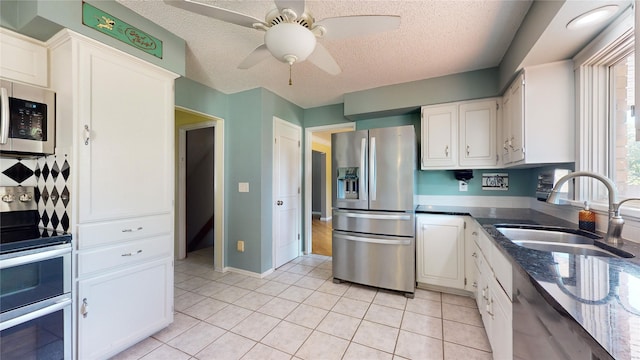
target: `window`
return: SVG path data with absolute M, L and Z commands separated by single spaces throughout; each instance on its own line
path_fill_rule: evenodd
M 578 130 L 578 151 L 576 155 L 576 170 L 589 171 L 605 175 L 614 181 L 618 190 L 618 200 L 631 197 L 640 197 L 640 119 L 636 125 L 635 106 L 635 71 L 633 16 L 633 11 L 629 11 L 614 25 L 607 29 L 573 59 L 576 65 Z M 576 182 L 576 201 L 590 200 L 597 208 L 600 203 L 603 210 L 607 208 L 608 194 L 606 189 L 599 181 L 589 178 L 578 178 Z M 635 205 L 640 207 L 639 203 L 628 203 L 630 207 Z
M 625 57 L 619 62 L 610 67 L 610 71 L 612 94 L 612 115 L 609 123 L 613 137 L 612 145 L 613 145 L 612 178 L 617 186 L 619 199 L 640 197 L 640 125 L 635 116 L 634 53 Z

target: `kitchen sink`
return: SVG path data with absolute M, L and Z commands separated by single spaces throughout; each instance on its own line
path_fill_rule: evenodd
M 622 250 L 608 246 L 602 243 L 602 237 L 588 232 L 573 229 L 556 227 L 526 227 L 510 225 L 496 225 L 496 229 L 515 244 L 530 249 L 552 252 L 559 252 L 579 255 L 632 258 L 634 255 Z

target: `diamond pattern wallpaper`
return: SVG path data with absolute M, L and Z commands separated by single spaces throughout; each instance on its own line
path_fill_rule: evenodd
M 25 186 L 37 186 L 37 178 L 35 175 L 35 171 L 37 164 L 37 159 L 24 159 L 0 158 L 0 186 L 16 186 L 20 185 Z
M 70 165 L 70 158 L 66 155 L 62 156 L 50 155 L 50 156 L 31 159 L 0 158 L 0 186 L 36 186 L 35 196 L 38 203 L 38 209 L 40 216 L 40 226 L 62 232 L 69 232 L 70 228 Z
M 38 158 L 34 174 L 37 179 L 37 185 L 40 195 L 40 199 L 38 204 L 38 208 L 40 215 L 40 226 L 60 231 L 68 232 L 70 227 L 69 209 L 70 199 L 70 165 L 69 167 L 70 160 L 67 155 L 58 157 L 54 155 Z

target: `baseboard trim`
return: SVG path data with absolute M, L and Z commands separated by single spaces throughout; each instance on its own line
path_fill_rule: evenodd
M 231 272 L 256 278 L 264 278 L 272 273 L 273 273 L 274 269 L 272 268 L 262 273 L 258 273 L 237 268 L 231 267 L 225 267 L 223 271 L 224 272 Z

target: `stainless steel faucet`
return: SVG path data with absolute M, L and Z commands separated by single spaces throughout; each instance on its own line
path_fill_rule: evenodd
M 577 177 L 590 177 L 599 180 L 604 184 L 608 191 L 609 213 L 609 219 L 607 232 L 605 240 L 609 244 L 616 246 L 623 245 L 623 240 L 621 237 L 622 229 L 624 224 L 624 220 L 620 215 L 620 206 L 627 201 L 636 200 L 640 200 L 637 198 L 629 198 L 619 202 L 617 200 L 617 192 L 615 184 L 608 178 L 598 174 L 584 171 L 577 171 L 564 176 L 558 180 L 547 200 L 548 203 L 559 204 L 558 192 L 562 185 L 570 179 Z

